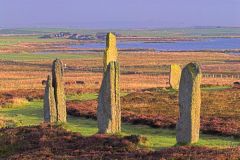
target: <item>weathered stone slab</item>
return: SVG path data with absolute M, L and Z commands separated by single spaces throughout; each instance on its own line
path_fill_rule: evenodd
M 53 83 L 54 92 L 56 105 L 57 113 L 57 121 L 60 122 L 66 122 L 67 113 L 66 110 L 66 106 L 65 93 L 64 89 L 63 72 L 63 66 L 62 62 L 58 59 L 57 59 L 53 61 L 52 71 Z
M 119 66 L 118 62 L 113 62 L 113 61 L 108 64 L 107 69 L 104 74 L 104 76 L 102 82 L 98 99 L 97 117 L 99 133 L 108 133 L 113 134 L 121 131 L 121 114 L 120 99 L 119 78 Z
M 108 33 L 106 37 L 106 49 L 104 53 L 104 58 L 103 62 L 104 66 L 104 71 L 106 71 L 107 67 L 109 63 L 109 62 L 113 61 L 117 61 L 118 53 L 116 45 L 116 36 L 112 33 Z
M 181 76 L 181 68 L 180 66 L 176 64 L 172 64 L 170 67 L 170 72 L 169 83 L 171 88 L 177 90 L 179 89 L 179 85 Z
M 200 118 L 201 96 L 201 91 L 200 87 L 201 83 L 201 76 L 202 78 L 201 70 L 199 65 L 195 63 L 190 63 L 186 66 L 185 66 L 182 72 L 180 83 L 179 94 L 179 113 L 180 111 L 179 119 L 177 125 L 177 143 L 182 144 L 189 144 L 198 142 L 199 138 L 200 122 Z
M 54 94 L 54 88 L 52 86 L 52 77 L 49 75 L 46 82 L 44 98 L 44 122 L 52 123 L 57 121 L 57 115 L 55 99 Z

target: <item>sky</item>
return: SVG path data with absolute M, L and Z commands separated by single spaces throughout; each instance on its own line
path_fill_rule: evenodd
M 12 28 L 35 27 L 58 27 L 92 29 L 109 28 L 152 28 L 181 27 L 204 26 L 225 26 L 240 27 L 240 0 L 0 0 L 0 28 Z

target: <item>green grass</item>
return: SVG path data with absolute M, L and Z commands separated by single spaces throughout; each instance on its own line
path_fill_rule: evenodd
M 20 43 L 27 43 L 32 42 L 36 43 L 41 42 L 57 42 L 66 41 L 66 39 L 42 39 L 38 37 L 40 36 L 0 36 L 0 47 L 8 45 L 14 45 Z
M 146 136 L 148 140 L 142 147 L 147 147 L 153 149 L 159 149 L 165 147 L 170 147 L 176 145 L 175 134 L 175 130 L 161 129 L 152 128 L 144 125 L 135 125 L 123 123 L 122 127 L 122 131 L 121 135 L 129 135 L 133 134 Z M 0 111 L 0 115 L 9 119 L 13 119 L 16 123 L 17 126 L 22 126 L 37 125 L 43 122 L 43 114 L 42 101 L 34 101 L 21 107 L 7 108 L 2 108 Z M 85 136 L 89 136 L 95 134 L 97 131 L 97 123 L 95 120 L 76 117 L 68 116 L 68 122 L 62 126 L 69 131 L 78 132 Z M 201 134 L 201 140 L 195 145 L 214 147 L 224 147 L 240 145 L 240 140 L 231 138 L 215 136 Z
M 80 101 L 93 100 L 98 98 L 98 94 L 96 93 L 86 93 L 82 94 L 71 94 L 66 96 L 67 100 L 76 101 Z M 120 93 L 121 98 L 122 97 L 127 95 L 130 93 L 125 92 L 121 92 L 123 93 Z
M 201 87 L 201 90 L 204 91 L 216 91 L 228 89 L 233 88 L 230 86 L 210 86 L 208 87 L 205 86 Z M 158 88 L 155 90 L 158 92 L 167 92 L 169 94 L 175 94 L 179 91 L 171 88 L 164 89 Z
M 44 60 L 49 60 L 58 58 L 61 59 L 89 59 L 96 58 L 97 56 L 93 54 L 72 54 L 56 53 L 40 54 L 22 53 L 10 53 L 8 54 L 0 54 L 0 59 L 3 60 L 8 60 L 23 61 L 27 61 Z
M 97 93 L 86 93 L 82 94 L 75 94 L 67 95 L 67 100 L 76 101 L 81 101 L 92 100 L 97 99 L 98 95 Z
M 233 88 L 230 86 L 212 86 L 208 87 L 203 87 L 202 90 L 205 91 L 210 91 L 223 90 Z

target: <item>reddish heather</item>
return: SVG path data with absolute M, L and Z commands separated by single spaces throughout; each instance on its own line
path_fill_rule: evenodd
M 163 128 L 175 128 L 177 120 L 178 114 L 177 93 L 157 92 L 140 92 L 138 93 L 133 93 L 121 98 L 122 112 L 122 121 L 137 124 L 144 124 L 148 125 L 152 127 Z M 238 104 L 240 99 L 240 94 L 238 90 L 226 90 L 222 91 L 213 91 L 203 92 L 202 100 L 201 117 L 201 131 L 205 133 L 229 136 L 240 137 L 240 122 Z M 81 102 L 77 101 L 71 101 L 67 103 L 68 109 L 68 114 L 75 116 L 79 116 L 96 119 L 96 115 L 97 101 L 95 100 Z M 217 98 L 221 97 L 221 99 Z
M 21 127 L 9 129 L 0 129 L 0 159 L 18 160 L 32 160 L 39 159 L 37 160 L 54 159 L 125 159 L 195 159 L 211 159 L 215 160 L 226 159 L 235 159 L 240 158 L 240 148 L 214 149 L 203 147 L 184 146 L 167 148 L 156 151 L 151 151 L 138 148 L 137 145 L 142 139 L 137 136 L 128 136 L 120 138 L 121 137 L 102 135 L 96 135 L 89 137 L 84 137 L 79 134 L 69 132 L 59 127 L 47 125 L 39 125 L 41 126 L 29 127 Z

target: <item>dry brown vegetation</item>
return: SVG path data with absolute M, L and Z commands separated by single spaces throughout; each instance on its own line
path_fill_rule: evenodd
M 129 91 L 129 92 L 148 88 L 165 87 L 169 86 L 168 79 L 169 65 L 173 63 L 184 65 L 191 61 L 198 61 L 201 65 L 203 72 L 205 73 L 239 74 L 240 66 L 240 56 L 230 55 L 219 53 L 197 53 L 193 52 L 181 53 L 182 52 L 174 53 L 165 52 L 157 53 L 120 53 L 121 74 L 120 81 L 122 91 Z M 28 60 L 22 61 L 15 59 L 17 60 L 5 60 L 0 61 L 2 67 L 0 73 L 1 78 L 0 85 L 1 86 L 0 90 L 34 89 L 43 89 L 41 82 L 45 79 L 50 72 L 52 60 Z M 95 92 L 99 90 L 102 76 L 102 56 L 98 53 L 91 53 L 96 58 L 67 59 L 63 59 L 63 63 L 67 65 L 65 72 L 65 81 L 72 85 L 66 85 L 66 89 L 80 89 L 84 92 Z M 229 77 L 230 78 L 203 78 L 203 84 L 230 85 L 238 79 Z M 76 81 L 85 81 L 84 85 L 75 84 Z M 74 53 L 77 54 L 86 54 L 84 53 Z

